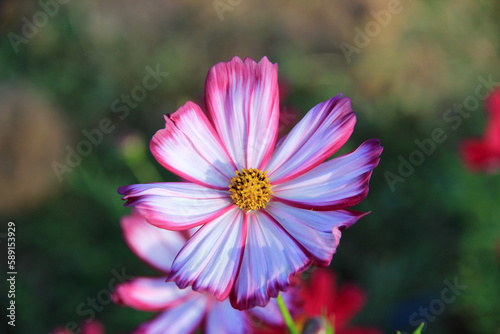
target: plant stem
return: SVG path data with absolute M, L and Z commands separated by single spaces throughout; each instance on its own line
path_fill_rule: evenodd
M 280 310 L 283 316 L 285 323 L 287 326 L 290 332 L 290 334 L 299 334 L 296 328 L 291 315 L 282 297 L 281 293 L 280 292 L 277 298 L 277 302 Z

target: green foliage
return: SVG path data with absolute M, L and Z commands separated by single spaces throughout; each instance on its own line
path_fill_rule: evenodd
M 425 324 L 426 323 L 422 323 L 412 334 L 421 334 L 421 332 Z M 397 334 L 401 334 L 401 332 L 399 331 L 397 331 Z

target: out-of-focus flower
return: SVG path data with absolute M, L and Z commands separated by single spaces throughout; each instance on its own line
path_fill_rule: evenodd
M 287 134 L 294 124 L 296 124 L 299 117 L 299 113 L 294 107 L 285 105 L 285 101 L 286 101 L 290 93 L 290 85 L 288 81 L 284 79 L 279 79 L 278 82 L 279 91 L 280 111 L 279 121 L 278 128 L 278 137 L 282 137 Z
M 292 107 L 286 107 L 280 110 L 280 120 L 279 124 L 278 131 L 279 136 L 284 136 L 291 129 L 293 124 L 295 124 L 297 120 L 299 117 L 297 110 Z
M 172 282 L 165 282 L 165 276 L 159 277 L 139 277 L 128 282 L 119 284 L 113 294 L 113 301 L 142 311 L 153 312 L 161 312 L 154 318 L 138 327 L 133 333 L 153 334 L 168 333 L 182 334 L 187 333 L 192 333 L 201 326 L 206 334 L 227 334 L 252 333 L 255 325 L 265 325 L 277 327 L 284 325 L 282 316 L 275 300 L 271 301 L 265 308 L 257 307 L 248 311 L 239 311 L 232 308 L 229 301 L 219 301 L 209 294 L 195 292 L 189 288 L 181 290 Z M 134 212 L 130 215 L 122 218 L 121 224 L 126 242 L 135 254 L 151 266 L 167 274 L 171 268 L 171 264 L 179 250 L 185 243 L 190 232 L 167 231 L 153 226 L 146 222 L 141 216 Z M 292 301 L 297 292 L 293 290 L 283 296 L 289 307 L 295 306 Z M 216 276 L 222 273 L 213 272 Z
M 96 320 L 91 320 L 93 321 L 86 322 L 82 325 L 78 333 L 83 334 L 105 334 L 104 326 L 98 321 Z M 57 328 L 50 332 L 50 334 L 74 334 L 72 331 L 64 328 Z
M 382 334 L 379 330 L 372 328 L 353 326 L 348 326 L 349 323 L 356 314 L 360 312 L 366 302 L 367 296 L 360 288 L 353 284 L 347 283 L 342 286 L 338 289 L 335 275 L 327 269 L 318 269 L 312 273 L 309 283 L 301 288 L 301 296 L 304 303 L 303 309 L 307 318 L 326 317 L 334 329 L 334 334 Z
M 173 114 L 165 117 L 166 125 L 153 136 L 150 146 L 153 155 L 164 167 L 191 182 L 138 184 L 122 187 L 118 190 L 128 206 L 133 206 L 150 223 L 166 230 L 185 230 L 200 226 L 199 230 L 187 242 L 174 260 L 168 279 L 182 288 L 190 286 L 196 291 L 210 293 L 220 300 L 230 297 L 233 307 L 241 310 L 266 305 L 270 299 L 289 287 L 292 276 L 311 265 L 328 266 L 340 240 L 342 230 L 352 225 L 365 214 L 346 209 L 363 201 L 368 192 L 368 183 L 373 169 L 377 166 L 382 149 L 378 140 L 372 139 L 362 144 L 356 151 L 324 162 L 346 142 L 353 131 L 355 120 L 349 98 L 338 95 L 314 107 L 290 132 L 276 144 L 279 120 L 279 104 L 277 74 L 277 66 L 264 57 L 259 63 L 247 58 L 244 62 L 235 56 L 230 62 L 217 64 L 209 71 L 205 88 L 205 98 L 208 118 L 195 103 L 188 102 Z
M 378 329 L 365 327 L 353 326 L 348 326 L 349 323 L 356 314 L 360 312 L 366 302 L 366 294 L 356 285 L 347 283 L 338 289 L 335 274 L 326 269 L 317 269 L 312 273 L 308 283 L 304 282 L 300 282 L 300 296 L 297 302 L 301 306 L 297 313 L 295 321 L 304 334 L 319 333 L 327 333 L 330 325 L 333 329 L 333 333 L 338 334 L 382 334 Z M 259 334 L 280 334 L 286 332 L 286 327 L 284 326 L 262 330 Z
M 473 171 L 497 172 L 500 168 L 500 88 L 498 88 L 494 91 L 493 91 L 486 101 L 486 108 L 488 112 L 488 121 L 483 138 L 476 139 L 468 139 L 463 142 L 461 146 L 461 153 L 467 167 Z
M 302 331 L 302 334 L 327 334 L 332 327 L 331 326 L 324 318 L 320 317 L 316 317 L 310 319 L 305 322 L 304 327 Z

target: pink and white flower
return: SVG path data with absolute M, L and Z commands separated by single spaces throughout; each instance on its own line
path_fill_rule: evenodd
M 244 309 L 266 305 L 270 299 L 289 287 L 292 276 L 313 264 L 321 266 L 329 265 L 340 239 L 341 231 L 354 223 L 365 214 L 347 209 L 366 198 L 371 171 L 377 166 L 382 149 L 377 139 L 368 140 L 355 151 L 325 162 L 333 154 L 348 140 L 354 128 L 355 118 L 349 98 L 338 95 L 316 106 L 284 137 L 277 142 L 279 107 L 277 65 L 264 58 L 258 63 L 248 58 L 244 61 L 235 57 L 230 62 L 217 64 L 209 71 L 205 87 L 207 115 L 194 103 L 188 102 L 175 113 L 165 116 L 166 125 L 153 136 L 150 145 L 152 153 L 161 165 L 190 182 L 140 184 L 121 187 L 118 191 L 129 206 L 133 206 L 151 224 L 166 230 L 184 230 L 200 227 L 182 248 L 174 260 L 168 279 L 182 288 L 191 286 L 193 290 L 212 294 L 219 300 L 230 298 L 233 308 Z
M 158 277 L 139 277 L 132 280 L 118 285 L 112 296 L 115 302 L 146 312 L 160 312 L 157 316 L 147 322 L 140 325 L 133 333 L 140 334 L 156 334 L 171 333 L 182 334 L 193 333 L 198 327 L 203 327 L 203 332 L 209 334 L 234 334 L 253 333 L 253 327 L 257 320 L 269 326 L 280 327 L 285 326 L 276 302 L 269 303 L 266 308 L 257 307 L 249 311 L 239 311 L 231 307 L 230 301 L 219 301 L 209 294 L 198 293 L 188 288 L 181 290 L 172 282 L 165 282 L 166 276 L 171 269 L 171 264 L 175 256 L 187 240 L 189 232 L 167 231 L 153 226 L 145 221 L 141 216 L 134 212 L 130 215 L 122 218 L 121 224 L 125 240 L 134 253 L 144 261 L 166 275 Z M 293 306 L 291 299 L 295 296 L 286 293 L 285 298 L 289 306 Z M 292 292 L 298 296 L 298 291 Z

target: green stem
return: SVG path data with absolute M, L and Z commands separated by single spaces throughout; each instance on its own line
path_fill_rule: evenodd
M 283 316 L 285 323 L 287 326 L 290 332 L 290 334 L 299 334 L 296 328 L 291 315 L 282 297 L 281 293 L 280 292 L 277 298 L 277 302 L 280 310 Z

